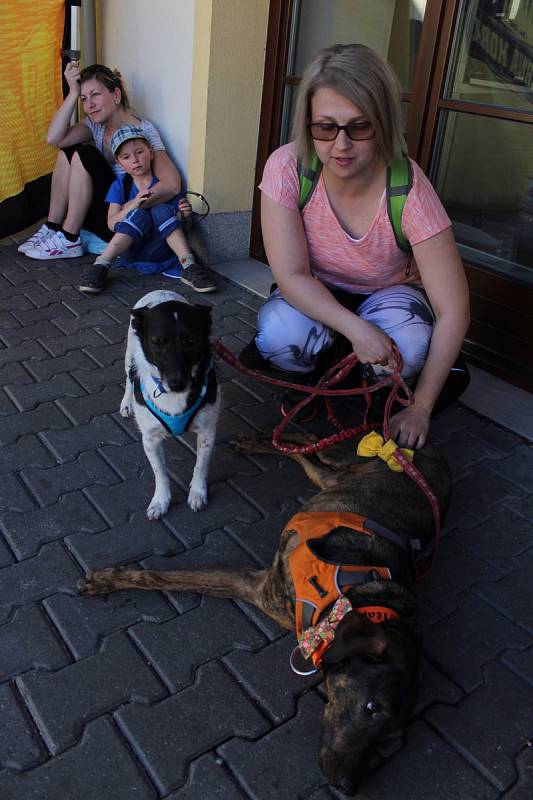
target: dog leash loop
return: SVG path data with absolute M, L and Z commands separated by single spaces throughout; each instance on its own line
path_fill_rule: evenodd
M 303 676 L 308 676 L 318 673 L 319 669 L 315 667 L 307 671 L 302 670 L 295 666 L 294 660 L 295 656 L 299 654 L 301 657 L 301 650 L 298 644 L 293 650 L 289 658 L 289 662 L 292 670 L 296 675 Z

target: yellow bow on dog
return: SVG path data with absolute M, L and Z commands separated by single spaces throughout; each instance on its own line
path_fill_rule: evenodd
M 384 461 L 391 470 L 398 472 L 403 471 L 403 468 L 394 455 L 394 451 L 398 449 L 398 445 L 390 438 L 386 443 L 381 435 L 374 431 L 361 438 L 357 450 L 357 455 L 367 457 L 379 456 Z M 401 451 L 409 461 L 413 462 L 414 451 L 409 449 L 402 449 Z

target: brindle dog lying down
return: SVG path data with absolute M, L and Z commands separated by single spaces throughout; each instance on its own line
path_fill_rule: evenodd
M 328 699 L 322 719 L 319 759 L 321 770 L 330 784 L 349 795 L 356 793 L 375 746 L 391 733 L 403 731 L 409 719 L 418 691 L 422 648 L 421 634 L 413 619 L 415 600 L 409 588 L 416 578 L 416 548 L 430 546 L 434 536 L 434 521 L 431 507 L 422 490 L 403 472 L 392 472 L 382 459 L 355 456 L 354 441 L 319 452 L 319 458 L 291 455 L 320 489 L 282 531 L 279 549 L 269 570 L 221 569 L 164 572 L 112 569 L 91 572 L 77 587 L 85 596 L 132 588 L 152 590 L 191 591 L 219 597 L 240 598 L 256 606 L 284 627 L 303 632 L 303 641 L 296 654 L 302 672 L 317 666 L 322 670 Z M 443 517 L 448 506 L 451 484 L 448 467 L 436 449 L 428 445 L 415 453 L 414 462 L 438 497 Z M 234 444 L 242 454 L 274 452 L 268 436 L 239 440 Z M 295 434 L 293 440 L 302 441 L 301 435 Z

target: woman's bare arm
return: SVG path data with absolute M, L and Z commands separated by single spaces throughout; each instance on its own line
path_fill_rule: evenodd
M 151 187 L 152 196 L 145 201 L 143 206 L 149 208 L 155 205 L 166 202 L 181 192 L 181 179 L 178 171 L 165 151 L 159 150 L 155 150 L 152 165 L 153 173 L 158 177 L 158 182 Z
M 89 127 L 81 122 L 71 127 L 70 122 L 73 114 L 77 106 L 77 102 L 80 95 L 79 68 L 75 62 L 70 62 L 65 69 L 65 77 L 69 86 L 69 93 L 55 114 L 50 123 L 47 134 L 47 143 L 57 148 L 61 148 L 71 145 L 90 141 L 92 137 Z

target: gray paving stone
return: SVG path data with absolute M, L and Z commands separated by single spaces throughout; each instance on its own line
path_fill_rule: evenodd
M 128 440 L 128 443 L 121 443 L 104 442 L 98 452 L 123 480 L 129 480 L 133 478 L 138 478 L 145 473 L 153 489 L 153 476 L 149 470 L 149 463 L 145 454 L 142 442 Z M 180 459 L 194 463 L 188 451 L 178 442 L 172 442 L 172 447 L 165 450 L 165 454 L 168 468 L 169 464 L 168 454 L 171 449 L 175 464 L 180 463 Z M 190 480 L 192 470 L 188 472 Z M 128 438 L 123 432 L 124 439 Z
M 93 309 L 77 317 L 70 314 L 68 318 L 60 318 L 56 319 L 56 325 L 62 332 L 68 335 L 74 334 L 88 328 L 93 328 L 98 331 L 100 327 L 105 327 L 110 325 L 112 321 L 109 315 L 104 311 L 100 309 Z
M 108 800 L 156 800 L 157 796 L 109 719 L 103 718 L 89 724 L 80 743 L 66 752 L 30 771 L 22 773 L 10 769 L 0 773 L 0 795 L 3 800 L 75 800 Z
M 422 666 L 421 685 L 413 713 L 413 717 L 419 716 L 423 710 L 437 703 L 445 703 L 451 705 L 459 703 L 464 693 L 453 683 L 438 669 L 424 657 Z
M 479 687 L 483 680 L 483 667 L 505 649 L 526 647 L 531 638 L 526 633 L 478 597 L 472 596 L 447 617 L 429 628 L 425 633 L 424 643 L 426 652 L 433 662 L 438 663 L 451 678 L 468 693 Z
M 27 326 L 43 320 L 73 319 L 73 312 L 67 306 L 62 303 L 55 302 L 48 305 L 28 310 L 14 310 L 14 316 L 21 325 Z
M 153 495 L 154 489 L 154 480 L 152 470 L 148 467 L 138 478 L 130 479 L 112 486 L 103 487 L 97 486 L 87 488 L 86 493 L 91 501 L 110 526 L 121 525 L 127 523 L 131 516 L 137 512 L 141 511 L 145 513 Z M 186 494 L 177 487 L 172 485 L 172 503 L 179 503 L 185 500 Z M 165 517 L 165 525 L 169 522 L 170 510 Z M 186 506 L 190 514 L 194 513 Z M 172 531 L 174 526 L 169 525 Z
M 124 370 L 125 344 L 121 342 L 116 344 L 107 344 L 96 346 L 86 346 L 84 349 L 87 354 L 98 364 L 102 367 L 108 366 L 117 362 L 121 364 Z
M 56 754 L 74 744 L 81 734 L 87 721 L 118 707 L 129 701 L 152 702 L 165 696 L 166 692 L 162 685 L 125 634 L 121 632 L 106 639 L 99 652 L 53 673 L 36 670 L 27 673 L 17 679 L 17 685 L 51 753 Z
M 0 312 L 0 331 L 2 334 L 10 330 L 20 330 L 20 325 L 12 314 L 9 312 L 3 311 L 5 312 Z
M 532 487 L 533 463 L 533 448 L 530 446 L 523 445 L 516 448 L 512 454 L 489 465 L 490 470 L 506 479 L 512 481 L 522 487 L 525 491 L 530 492 Z
M 502 662 L 516 673 L 520 677 L 531 685 L 533 685 L 533 646 L 526 650 L 521 651 L 515 650 L 509 650 L 501 656 Z
M 140 623 L 131 628 L 130 635 L 169 689 L 174 693 L 192 682 L 196 670 L 200 665 L 219 658 L 230 651 L 259 647 L 265 643 L 264 637 L 230 601 L 204 598 L 199 608 L 194 609 L 179 617 L 160 624 Z
M 133 704 L 117 711 L 115 715 L 121 730 L 162 795 L 177 788 L 185 782 L 188 763 L 192 757 L 199 756 L 232 736 L 256 737 L 268 731 L 268 725 L 238 686 L 215 661 L 199 670 L 196 684 L 150 707 Z
M 27 327 L 21 327 L 14 330 L 3 330 L 1 334 L 1 339 L 10 347 L 18 345 L 27 340 L 34 340 L 39 341 L 48 337 L 56 337 L 60 331 L 52 322 L 46 320 Z
M 0 728 L 0 768 L 10 768 L 18 770 L 29 769 L 44 759 L 45 753 L 32 729 L 31 724 L 22 710 L 20 702 L 16 699 L 13 689 L 8 683 L 0 685 L 0 717 L 2 721 Z M 0 788 L 2 780 L 2 774 L 0 770 Z M 5 798 L 4 794 L 0 795 Z
M 97 368 L 94 362 L 84 353 L 80 350 L 72 350 L 63 356 L 53 357 L 47 359 L 28 361 L 25 365 L 27 369 L 36 380 L 43 381 L 62 373 L 74 370 L 94 370 Z
M 123 396 L 123 389 L 116 384 L 96 394 L 82 396 L 84 393 L 80 386 L 80 394 L 77 398 L 71 397 L 66 397 L 58 399 L 58 405 L 72 422 L 75 425 L 82 425 L 94 418 L 101 415 L 115 412 L 119 409 L 121 400 Z
M 272 514 L 277 515 L 287 503 L 295 500 L 302 495 L 307 494 L 311 489 L 311 483 L 302 470 L 297 464 L 287 461 L 278 469 L 274 469 L 262 474 L 248 476 L 236 475 L 231 478 L 231 485 L 238 490 L 241 494 L 254 502 L 264 517 Z
M 21 293 L 13 294 L 7 292 L 3 292 L 0 298 L 0 311 L 13 312 L 18 310 L 29 309 L 35 307 L 28 297 Z
M 257 430 L 245 422 L 230 409 L 221 409 L 217 427 L 217 442 L 226 442 L 234 438 L 239 433 L 250 435 L 256 434 Z
M 474 769 L 451 747 L 422 722 L 416 722 L 408 730 L 408 744 L 389 759 L 361 785 L 361 795 L 366 800 L 386 800 L 394 798 L 409 800 L 495 800 L 499 795 L 498 791 Z
M 506 790 L 517 779 L 514 758 L 526 744 L 531 734 L 531 727 L 533 703 L 533 688 L 499 663 L 488 664 L 485 673 L 485 682 L 481 687 L 464 699 L 459 708 L 435 707 L 425 714 L 428 720 L 478 771 L 487 776 L 500 791 Z
M 513 620 L 518 625 L 533 633 L 533 620 L 531 612 L 533 601 L 533 583 L 531 579 L 531 561 L 495 583 L 482 583 L 476 590 L 478 594 L 505 616 Z
M 117 483 L 118 478 L 97 453 L 84 452 L 74 461 L 54 467 L 42 468 L 29 467 L 20 472 L 28 487 L 41 505 L 50 505 L 57 502 L 64 494 L 95 485 L 100 485 L 110 486 Z
M 10 363 L 0 367 L 0 386 L 4 387 L 10 384 L 30 384 L 34 382 L 34 380 L 27 370 L 19 363 Z
M 315 693 L 309 693 L 299 701 L 298 715 L 259 740 L 251 742 L 236 737 L 221 746 L 218 751 L 232 772 L 248 794 L 256 800 L 290 800 L 307 797 L 311 791 L 324 785 L 324 780 L 319 771 L 318 764 L 319 721 L 322 716 L 324 705 Z
M 119 362 L 115 362 L 107 367 L 95 367 L 91 370 L 76 370 L 72 372 L 72 375 L 88 393 L 95 393 L 100 391 L 111 385 L 118 384 L 124 384 L 125 378 L 124 366 Z
M 459 598 L 464 591 L 483 580 L 494 581 L 500 579 L 501 573 L 493 567 L 475 556 L 449 537 L 441 539 L 433 564 L 428 574 L 416 584 L 414 589 L 418 602 L 419 608 L 423 610 L 427 606 L 436 610 L 441 617 L 451 612 L 456 606 Z
M 33 359 L 49 358 L 48 354 L 37 341 L 23 341 L 21 344 L 8 347 L 0 348 L 0 365 L 26 361 Z
M 54 304 L 59 300 L 61 302 L 67 302 L 80 296 L 78 290 L 71 286 L 63 286 L 57 291 L 50 291 L 37 284 L 24 287 L 24 295 L 31 300 L 34 306 L 42 308 Z
M 15 560 L 14 556 L 12 552 L 9 548 L 3 536 L 0 534 L 0 568 L 2 567 L 11 565 Z
M 530 800 L 533 795 L 533 748 L 530 744 L 517 758 L 517 767 L 519 775 L 517 783 L 507 792 L 501 797 L 505 800 Z
M 228 523 L 228 529 L 242 547 L 248 552 L 264 567 L 270 566 L 278 549 L 281 533 L 290 518 L 300 510 L 301 506 L 295 501 L 289 501 L 283 508 L 282 512 L 278 514 L 271 514 L 267 517 L 256 522 L 252 525 L 245 522 L 232 522 Z
M 500 451 L 477 438 L 471 435 L 469 430 L 464 429 L 451 433 L 453 434 L 438 447 L 446 459 L 449 465 L 455 480 L 467 472 L 472 465 L 485 461 L 485 466 L 491 465 L 493 460 L 497 460 L 501 455 Z
M 221 760 L 209 755 L 205 755 L 192 763 L 187 784 L 181 789 L 167 796 L 164 800 L 246 800 L 247 796 L 239 790 L 226 771 Z
M 525 492 L 516 484 L 497 475 L 489 470 L 485 463 L 473 467 L 467 476 L 454 483 L 454 503 L 468 511 L 475 514 L 481 519 L 490 517 L 492 508 L 510 498 L 522 498 Z
M 60 335 L 60 332 L 56 330 L 55 335 L 44 338 L 43 343 L 53 356 L 57 357 L 62 356 L 71 351 L 88 348 L 92 346 L 101 346 L 106 343 L 103 338 L 95 331 L 89 330 L 85 330 L 73 335 Z
M 500 570 L 507 572 L 515 568 L 516 564 L 515 559 L 522 553 L 533 546 L 533 524 L 512 511 L 502 508 L 489 519 L 472 528 L 458 528 L 452 533 L 452 537 L 471 552 L 479 556 Z
M 236 520 L 251 523 L 255 523 L 261 516 L 250 503 L 225 483 L 221 482 L 209 484 L 209 506 L 197 514 L 191 511 L 186 502 L 171 505 L 168 513 L 165 518 L 166 523 L 180 540 L 188 547 L 194 547 L 202 543 L 207 532 L 226 525 Z
M 36 507 L 36 503 L 32 500 L 30 495 L 25 487 L 18 477 L 13 473 L 2 475 L 2 480 L 0 480 L 0 508 L 3 509 L 17 511 L 25 511 L 32 510 Z
M 75 382 L 71 376 L 67 374 L 61 374 L 59 377 L 38 383 L 33 383 L 29 385 L 21 385 L 15 384 L 10 386 L 6 386 L 5 390 L 13 401 L 19 410 L 24 411 L 29 410 L 41 403 L 48 401 L 62 400 L 64 398 L 72 398 L 81 397 L 86 394 L 79 384 Z
M 104 522 L 81 492 L 70 492 L 63 497 L 55 505 L 29 512 L 7 512 L 0 516 L 0 527 L 18 559 L 25 559 L 36 554 L 43 544 L 61 539 L 71 533 L 82 531 L 92 533 L 99 531 L 106 527 Z
M 6 394 L 4 390 L 0 388 L 0 415 L 5 416 L 12 416 L 17 410 L 16 406 Z
M 0 429 L 0 441 L 2 445 L 13 443 L 21 436 L 32 433 L 41 433 L 46 430 L 63 430 L 71 427 L 70 423 L 64 415 L 52 402 L 43 403 L 33 410 L 9 415 L 2 421 L 2 425 Z
M 132 563 L 153 554 L 173 554 L 182 549 L 182 545 L 160 521 L 148 520 L 143 512 L 132 515 L 130 521 L 122 525 L 116 525 L 99 533 L 88 533 L 78 532 L 66 537 L 67 544 L 78 560 L 87 570 Z
M 141 621 L 162 622 L 176 615 L 175 611 L 157 592 L 123 591 L 123 592 L 97 596 L 89 598 L 63 594 L 56 595 L 43 601 L 44 606 L 70 650 L 76 658 L 80 659 L 96 651 L 102 638 Z
M 224 662 L 250 695 L 266 710 L 269 716 L 276 725 L 293 717 L 296 711 L 298 697 L 322 679 L 320 674 L 306 678 L 296 675 L 290 667 L 289 658 L 297 644 L 295 634 L 289 633 L 255 652 L 236 650 L 225 657 Z
M 128 450 L 127 446 L 131 441 L 130 436 L 111 417 L 104 415 L 93 418 L 89 423 L 73 427 L 69 424 L 67 430 L 44 432 L 41 438 L 55 455 L 59 462 L 64 462 L 72 460 L 85 451 L 100 448 L 100 453 L 104 454 L 108 446 L 116 445 L 119 451 Z
M 21 436 L 14 444 L 5 445 L 0 448 L 0 474 L 8 472 L 17 471 L 27 466 L 31 469 L 44 469 L 51 468 L 55 461 L 51 455 L 43 445 L 37 436 L 33 435 Z
M 42 667 L 48 669 L 55 669 L 65 666 L 70 660 L 68 654 L 60 644 L 57 637 L 50 624 L 45 618 L 41 610 L 34 602 L 17 609 L 10 621 L 0 627 L 0 682 L 14 676 L 18 673 L 37 667 Z
M 503 453 L 509 453 L 522 443 L 521 438 L 508 429 L 502 428 L 486 418 L 481 417 L 473 413 L 468 421 L 468 429 L 471 434 L 494 447 Z
M 36 600 L 44 598 L 59 591 L 72 590 L 80 576 L 79 572 L 61 544 L 56 542 L 43 546 L 38 555 L 33 558 L 4 568 L 1 573 L 0 590 L 0 621 L 4 620 L 13 606 L 21 606 Z

